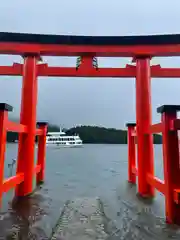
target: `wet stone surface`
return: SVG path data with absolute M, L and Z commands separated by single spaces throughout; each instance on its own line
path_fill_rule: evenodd
M 92 240 L 99 239 L 103 240 L 107 239 L 112 235 L 116 235 L 117 230 L 115 226 L 105 215 L 102 203 L 99 198 L 79 198 L 69 201 L 65 204 L 64 208 L 55 228 L 54 228 L 51 240 L 57 239 L 80 240 Z

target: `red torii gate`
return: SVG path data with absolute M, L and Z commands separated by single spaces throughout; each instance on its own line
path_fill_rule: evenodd
M 180 110 L 180 106 L 165 105 L 157 109 L 162 113 L 162 122 L 159 124 L 152 125 L 151 106 L 151 77 L 161 78 L 162 77 L 180 77 L 180 68 L 163 68 L 159 65 L 154 66 L 150 66 L 150 58 L 157 56 L 180 56 L 180 35 L 162 35 L 140 36 L 110 37 L 61 36 L 55 35 L 24 34 L 16 33 L 0 33 L 0 54 L 21 55 L 24 59 L 24 65 L 15 63 L 11 66 L 0 66 L 0 75 L 6 75 L 23 76 L 20 123 L 16 124 L 9 121 L 7 111 L 12 110 L 12 107 L 6 104 L 0 104 L 0 200 L 4 192 L 8 191 L 11 187 L 16 187 L 15 193 L 16 197 L 22 197 L 31 194 L 33 189 L 33 175 L 37 172 L 37 183 L 44 181 L 45 157 L 45 147 L 47 123 L 40 123 L 40 129 L 36 129 L 37 80 L 37 76 L 58 76 L 81 77 L 132 77 L 136 78 L 136 124 L 128 124 L 128 129 L 129 181 L 135 184 L 136 178 L 138 174 L 138 193 L 143 197 L 154 197 L 154 187 L 165 194 L 166 206 L 166 216 L 167 222 L 180 224 L 180 177 L 179 154 L 177 130 L 180 129 L 180 123 L 176 116 L 176 112 Z M 3 180 L 6 131 L 14 131 L 19 132 L 18 160 L 17 167 L 17 174 L 9 179 Z M 153 144 L 152 133 L 162 132 L 163 138 L 164 182 L 154 177 Z M 94 68 L 92 63 L 93 57 L 132 57 L 136 63 L 136 66 L 128 65 L 124 68 Z M 46 64 L 37 64 L 42 56 L 82 56 L 81 64 L 78 69 L 75 67 L 50 67 Z M 34 140 L 36 135 L 39 135 L 38 152 L 37 166 L 34 166 Z M 138 168 L 136 168 L 135 155 L 135 138 L 137 139 L 138 159 Z

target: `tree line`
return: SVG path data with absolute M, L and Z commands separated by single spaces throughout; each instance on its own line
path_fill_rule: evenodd
M 109 128 L 94 126 L 80 126 L 72 128 L 71 128 L 66 131 L 67 134 L 70 135 L 78 134 L 83 141 L 83 143 L 92 143 L 99 144 L 103 143 L 110 144 L 127 144 L 127 130 L 121 130 L 113 128 Z M 154 144 L 162 144 L 162 136 L 158 134 L 154 134 L 153 136 Z

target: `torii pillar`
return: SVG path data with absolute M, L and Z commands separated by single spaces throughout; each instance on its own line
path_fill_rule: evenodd
M 147 175 L 150 174 L 154 175 L 153 150 L 153 138 L 152 134 L 148 134 L 148 131 L 152 123 L 152 118 L 151 95 L 151 82 L 150 57 L 146 56 L 136 57 L 136 115 L 137 147 L 137 152 L 138 174 L 138 193 L 143 197 L 154 197 L 154 187 L 149 184 L 147 180 Z
M 36 118 L 37 96 L 37 89 L 38 85 L 37 78 L 37 65 L 39 58 L 39 56 L 33 54 L 31 55 L 24 56 L 23 75 L 22 87 L 21 106 L 20 123 L 27 126 L 27 134 L 20 134 L 19 137 L 18 159 L 17 168 L 17 173 L 24 172 L 24 180 L 21 184 L 16 186 L 16 197 L 22 196 L 26 196 L 32 193 L 33 189 L 33 179 L 35 163 L 34 162 L 34 149 L 35 145 L 36 127 Z

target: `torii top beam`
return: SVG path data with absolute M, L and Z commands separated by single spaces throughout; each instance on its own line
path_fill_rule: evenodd
M 132 36 L 79 36 L 57 35 L 32 34 L 24 33 L 16 33 L 0 32 L 0 54 L 17 54 L 15 55 L 34 54 L 52 56 L 76 56 L 87 55 L 91 56 L 114 57 L 118 57 L 153 56 L 180 56 L 180 34 L 160 35 Z

